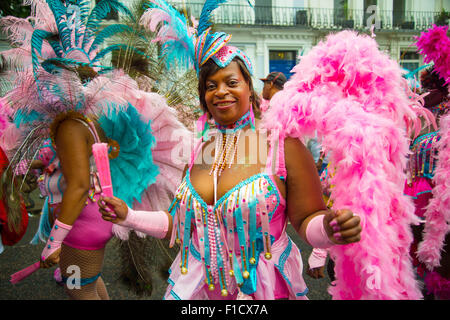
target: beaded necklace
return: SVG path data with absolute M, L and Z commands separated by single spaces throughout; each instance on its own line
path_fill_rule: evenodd
M 242 129 L 246 127 L 250 123 L 253 127 L 251 114 L 250 110 L 233 124 L 224 126 L 216 123 L 217 131 L 215 138 L 215 158 L 209 174 L 214 176 L 214 196 L 215 204 L 217 201 L 217 179 L 226 167 L 230 168 L 233 163 L 237 150 L 239 140 Z

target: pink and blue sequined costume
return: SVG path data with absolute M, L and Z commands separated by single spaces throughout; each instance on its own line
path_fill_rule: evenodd
M 180 244 L 181 249 L 170 269 L 169 285 L 164 298 L 168 300 L 201 299 L 232 299 L 237 297 L 239 285 L 241 292 L 256 299 L 306 299 L 308 290 L 302 276 L 303 265 L 299 249 L 286 233 L 287 220 L 286 213 L 286 202 L 273 179 L 272 172 L 283 179 L 287 176 L 284 161 L 284 144 L 281 140 L 277 148 L 270 147 L 265 171 L 243 180 L 224 195 L 213 205 L 208 205 L 199 195 L 190 183 L 190 172 L 197 154 L 193 154 L 190 165 L 171 205 L 169 211 L 173 217 L 173 225 L 171 244 L 177 239 Z M 195 150 L 201 150 L 202 141 Z

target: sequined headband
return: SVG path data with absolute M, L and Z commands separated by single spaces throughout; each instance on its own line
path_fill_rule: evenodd
M 232 60 L 237 56 L 244 62 L 251 75 L 253 75 L 253 70 L 251 61 L 245 53 L 236 47 L 226 45 L 231 38 L 231 35 L 222 32 L 212 33 L 210 32 L 210 28 L 209 28 L 197 38 L 195 48 L 195 55 L 198 67 L 197 71 L 211 58 L 220 68 L 224 68 L 229 65 Z
M 224 68 L 236 57 L 239 57 L 244 63 L 249 71 L 250 74 L 253 75 L 253 70 L 251 61 L 245 53 L 239 49 L 233 46 L 223 46 L 216 54 L 211 57 L 213 60 L 219 67 Z

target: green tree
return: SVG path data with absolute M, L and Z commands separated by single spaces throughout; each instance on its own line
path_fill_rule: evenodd
M 29 16 L 30 14 L 30 6 L 24 6 L 23 4 L 23 0 L 4 0 L 0 1 L 0 17 L 9 16 L 14 16 L 24 18 Z
M 439 15 L 438 14 L 435 18 L 435 24 L 439 26 L 444 26 L 448 24 L 448 20 L 450 19 L 450 13 L 448 12 L 444 9 L 443 8 Z

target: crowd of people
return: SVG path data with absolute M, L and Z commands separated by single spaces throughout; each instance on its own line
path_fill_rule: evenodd
M 254 66 L 245 52 L 230 44 L 231 35 L 211 29 L 210 15 L 222 2 L 207 0 L 198 22 L 193 23 L 164 0 L 150 0 L 138 23 L 152 33 L 169 70 L 194 69 L 198 77 L 198 103 L 200 112 L 194 132 L 186 128 L 160 94 L 143 90 L 125 70 L 100 63 L 108 52 L 124 49 L 146 56 L 142 51 L 119 43 L 101 50 L 101 43 L 116 33 L 131 30 L 117 24 L 100 30 L 100 22 L 112 9 L 131 16 L 129 9 L 118 1 L 100 0 L 91 11 L 85 1 L 31 1 L 33 19 L 4 18 L 3 24 L 16 48 L 2 54 L 10 57 L 26 51 L 22 69 L 15 74 L 15 87 L 2 98 L 5 125 L 2 137 L 3 158 L 1 234 L 4 245 L 12 245 L 19 240 L 5 242 L 13 226 L 23 234 L 27 217 L 20 195 L 20 184 L 26 175 L 36 174 L 45 202 L 35 240 L 46 243 L 37 265 L 41 268 L 58 268 L 54 278 L 63 285 L 70 299 L 110 299 L 101 274 L 106 245 L 113 236 L 128 242 L 130 233 L 164 240 L 179 251 L 169 268 L 165 300 L 238 299 L 272 300 L 307 299 L 308 289 L 303 277 L 304 258 L 285 230 L 289 222 L 305 243 L 314 248 L 307 262 L 307 275 L 323 279 L 326 262 L 331 282 L 329 291 L 334 299 L 450 299 L 450 270 L 448 233 L 450 192 L 445 181 L 449 173 L 448 68 L 444 55 L 450 53 L 447 27 L 434 27 L 417 38 L 417 46 L 430 64 L 421 77 L 420 91 L 409 88 L 398 63 L 380 51 L 373 37 L 348 30 L 329 35 L 300 60 L 289 76 L 275 70 L 262 79 L 263 87 L 261 94 L 253 88 Z M 107 171 L 93 150 L 99 145 L 107 145 Z M 436 53 L 431 41 L 446 42 L 448 51 Z M 80 267 L 80 280 L 71 278 L 73 265 Z M 74 12 L 82 12 L 72 20 Z

